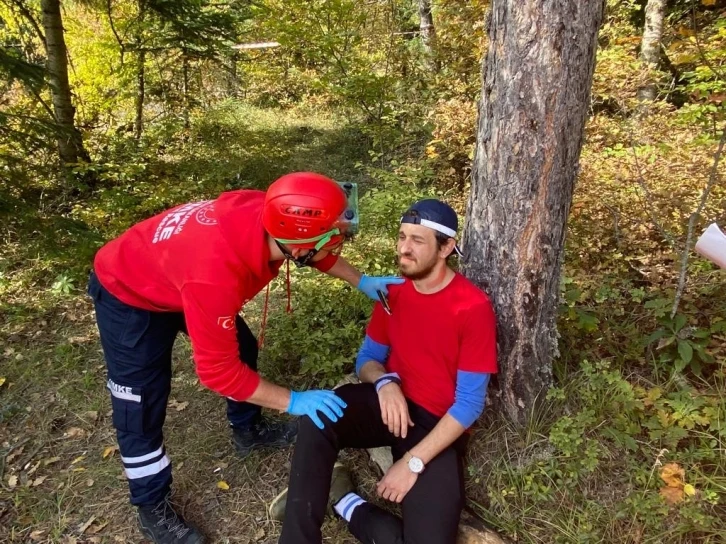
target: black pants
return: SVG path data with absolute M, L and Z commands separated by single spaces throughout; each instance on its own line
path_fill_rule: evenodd
M 156 504 L 166 495 L 172 482 L 171 463 L 165 451 L 162 432 L 171 385 L 171 362 L 173 345 L 178 332 L 187 332 L 183 313 L 150 312 L 130 306 L 117 299 L 100 284 L 95 274 L 91 274 L 88 291 L 94 302 L 96 317 L 108 373 L 108 383 L 113 411 L 113 422 L 130 490 L 132 505 Z M 232 427 L 249 428 L 259 419 L 261 410 L 259 406 L 227 399 L 227 414 Z M 256 339 L 242 319 L 237 315 L 236 324 L 240 358 L 256 371 L 258 350 Z
M 372 384 L 355 384 L 341 387 L 336 391 L 347 404 L 343 417 L 333 424 L 327 419 L 325 428 L 321 431 L 306 417 L 300 418 L 300 426 L 292 463 L 285 517 L 280 544 L 318 544 L 322 542 L 321 529 L 326 510 L 332 470 L 339 451 L 344 448 L 364 448 L 391 446 L 394 462 L 424 438 L 440 419 L 409 401 L 409 412 L 415 424 L 409 431 L 405 439 L 395 437 L 383 423 L 377 394 Z M 461 512 L 464 504 L 463 471 L 463 459 L 467 438 L 463 436 L 429 463 L 403 501 L 403 520 L 370 503 L 366 503 L 355 508 L 349 527 L 352 534 L 365 544 L 454 544 Z

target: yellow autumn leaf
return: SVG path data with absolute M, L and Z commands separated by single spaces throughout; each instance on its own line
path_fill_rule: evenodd
M 113 446 L 109 446 L 104 449 L 102 454 L 102 458 L 105 459 L 110 456 L 114 454 L 114 452 L 118 450 L 118 446 L 114 445 Z
M 676 463 L 670 463 L 663 466 L 660 475 L 661 479 L 665 482 L 668 487 L 679 488 L 683 488 L 685 474 L 684 470 Z
M 712 6 L 716 4 L 717 0 L 701 0 L 702 5 L 707 6 Z
M 683 489 L 684 493 L 688 496 L 693 496 L 696 494 L 696 490 L 694 486 L 690 484 L 686 484 Z
M 6 381 L 6 377 L 0 377 L 0 388 Z
M 229 490 L 230 487 L 228 483 L 227 482 L 222 480 L 217 482 L 217 488 L 223 490 Z

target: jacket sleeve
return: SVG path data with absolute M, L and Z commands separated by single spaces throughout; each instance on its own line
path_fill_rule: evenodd
M 206 387 L 222 395 L 238 401 L 243 401 L 250 397 L 260 384 L 260 376 L 240 359 L 235 319 L 242 305 L 237 288 L 203 283 L 186 283 L 181 290 L 182 301 L 188 333 L 191 341 L 196 371 L 202 384 Z
M 326 272 L 332 268 L 338 260 L 339 256 L 332 253 L 330 253 L 319 261 L 312 263 L 311 266 L 315 268 L 321 272 Z

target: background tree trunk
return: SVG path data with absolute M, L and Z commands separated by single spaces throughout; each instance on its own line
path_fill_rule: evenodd
M 139 21 L 135 38 L 135 44 L 137 56 L 136 76 L 137 82 L 135 101 L 135 110 L 134 137 L 136 141 L 139 141 L 143 132 L 143 116 L 145 97 L 145 73 L 146 51 L 144 47 L 143 33 L 145 13 L 145 0 L 139 0 L 138 4 L 139 14 Z
M 47 61 L 55 120 L 59 130 L 58 143 L 59 154 L 62 162 L 67 163 L 74 163 L 80 160 L 91 161 L 83 146 L 82 137 L 74 123 L 75 109 L 72 104 L 67 65 L 67 50 L 65 42 L 59 0 L 41 0 L 42 22 L 45 34 Z
M 657 88 L 653 73 L 659 68 L 661 61 L 661 44 L 663 32 L 663 22 L 665 14 L 666 4 L 666 0 L 648 0 L 645 11 L 645 22 L 640 55 L 640 59 L 644 64 L 647 71 L 647 80 L 645 84 L 638 89 L 637 97 L 640 101 L 649 100 L 655 100 L 657 95 Z
M 228 97 L 238 99 L 240 94 L 240 85 L 238 73 L 238 59 L 236 54 L 232 54 L 229 58 L 226 81 L 227 85 L 226 93 Z
M 135 111 L 134 134 L 135 140 L 140 140 L 143 130 L 143 116 L 145 97 L 145 68 L 146 54 L 145 50 L 142 48 L 137 51 L 137 85 L 135 101 Z
M 189 86 L 189 60 L 185 48 L 182 51 L 182 82 L 183 104 L 183 109 L 184 129 L 190 129 L 190 109 Z
M 419 0 L 420 31 L 427 64 L 432 71 L 438 72 L 440 66 L 435 57 L 434 49 L 435 33 L 435 28 L 431 8 L 431 0 Z
M 515 422 L 524 423 L 551 382 L 553 357 L 558 356 L 556 319 L 566 223 L 576 179 L 594 69 L 598 30 L 603 18 L 604 1 L 560 0 L 543 3 L 539 0 L 493 0 L 489 28 L 490 43 L 485 64 L 479 114 L 476 151 L 464 238 L 465 274 L 490 294 L 498 317 L 499 386 L 506 412 Z

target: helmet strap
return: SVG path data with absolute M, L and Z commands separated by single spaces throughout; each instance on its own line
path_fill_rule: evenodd
M 310 262 L 325 245 L 331 240 L 333 236 L 341 234 L 339 228 L 335 228 L 318 237 L 298 240 L 286 239 L 281 239 L 273 238 L 286 259 L 293 261 L 297 267 L 304 267 L 309 266 Z M 311 243 L 316 242 L 315 248 L 309 250 L 307 254 L 299 258 L 294 257 L 290 252 L 283 244 L 290 244 Z

